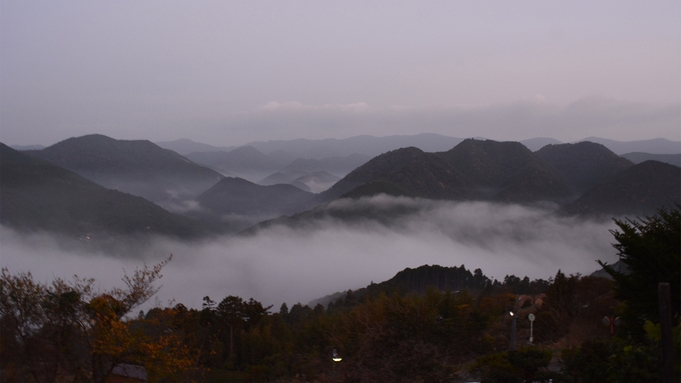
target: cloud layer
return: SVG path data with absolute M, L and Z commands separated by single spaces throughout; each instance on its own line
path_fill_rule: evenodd
M 227 295 L 237 295 L 273 305 L 303 303 L 339 291 L 358 288 L 388 279 L 404 268 L 432 264 L 447 266 L 465 266 L 470 269 L 481 268 L 486 275 L 499 279 L 510 274 L 548 279 L 560 269 L 566 273 L 590 273 L 598 268 L 597 259 L 613 263 L 617 259 L 608 230 L 613 228 L 613 224 L 555 217 L 550 209 L 479 203 L 455 203 L 426 201 L 382 196 L 363 200 L 350 207 L 345 200 L 338 202 L 329 209 L 367 209 L 394 211 L 397 207 L 404 213 L 387 225 L 373 220 L 355 221 L 350 224 L 327 218 L 296 228 L 273 226 L 251 236 L 222 238 L 206 243 L 190 245 L 159 239 L 147 249 L 144 262 L 155 263 L 172 253 L 175 259 L 166 267 L 158 298 L 164 305 L 170 300 L 199 308 L 204 295 L 219 301 Z M 3 243 L 1 263 L 13 272 L 30 270 L 39 280 L 48 281 L 55 277 L 67 278 L 73 274 L 96 277 L 103 289 L 118 286 L 124 269 L 131 271 L 143 261 L 95 253 L 67 252 L 59 249 L 54 239 L 45 235 L 21 236 L 3 227 L 0 234 Z

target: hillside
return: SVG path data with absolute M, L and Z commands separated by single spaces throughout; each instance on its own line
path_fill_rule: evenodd
M 131 141 L 117 140 L 101 135 L 89 135 L 76 138 L 71 138 L 39 151 L 27 151 L 26 154 L 42 159 L 79 174 L 107 188 L 118 190 L 145 198 L 158 204 L 165 205 L 199 194 L 218 182 L 223 177 L 218 173 L 205 167 L 198 165 L 170 150 L 163 149 L 147 140 L 137 140 Z
M 411 147 L 392 151 L 376 157 L 347 175 L 328 190 L 320 194 L 318 200 L 322 202 L 330 201 L 344 195 L 355 197 L 384 193 L 438 199 L 470 199 L 475 197 L 473 184 L 463 175 L 432 154 L 426 153 L 416 148 Z M 352 191 L 362 185 L 362 189 Z
M 270 174 L 284 165 L 276 159 L 262 153 L 251 146 L 244 146 L 232 150 L 228 152 L 221 151 L 207 152 L 193 152 L 186 157 L 197 163 L 211 168 L 225 175 L 234 175 L 251 178 L 250 175 L 254 175 L 261 178 L 263 174 Z
M 681 153 L 677 154 L 655 154 L 639 152 L 634 152 L 621 155 L 624 158 L 636 164 L 651 160 L 657 161 L 670 164 L 676 166 L 681 167 Z
M 155 144 L 165 149 L 171 150 L 181 155 L 186 156 L 189 154 L 196 152 L 206 152 L 225 151 L 225 152 L 233 150 L 235 148 L 233 146 L 227 147 L 219 147 L 207 144 L 196 142 L 185 138 L 180 140 L 155 142 Z
M 203 211 L 201 217 L 207 219 L 228 222 L 245 228 L 262 220 L 274 218 L 284 215 L 289 215 L 303 211 L 313 207 L 312 201 L 314 194 L 302 190 L 292 185 L 280 184 L 269 186 L 262 186 L 240 178 L 227 177 L 196 198 Z
M 677 141 L 672 141 L 661 138 L 646 140 L 628 141 L 624 142 L 596 137 L 589 137 L 582 140 L 601 144 L 605 146 L 617 155 L 633 152 L 642 152 L 654 154 L 676 154 L 681 153 L 681 142 Z
M 107 189 L 75 173 L 45 161 L 26 155 L 0 143 L 0 223 L 23 232 L 33 232 L 46 231 L 59 233 L 76 238 L 85 238 L 104 241 L 116 235 L 146 235 L 155 234 L 187 239 L 196 238 L 224 231 L 223 227 L 197 221 L 173 214 L 142 198 L 118 191 Z
M 446 150 L 458 144 L 463 139 L 429 133 L 423 133 L 416 135 L 397 135 L 381 137 L 377 137 L 366 135 L 355 136 L 344 139 L 333 139 L 311 140 L 304 139 L 269 141 L 255 141 L 247 144 L 266 154 L 280 151 L 293 154 L 297 157 L 308 159 L 320 159 L 328 157 L 344 157 L 356 154 L 367 156 L 371 158 L 386 152 L 406 147 L 415 147 L 427 152 L 432 152 Z
M 655 161 L 647 161 L 628 168 L 615 176 L 597 185 L 578 199 L 563 208 L 561 212 L 569 214 L 617 216 L 648 215 L 655 213 L 656 209 L 665 206 L 670 207 L 681 202 L 681 168 L 671 165 Z
M 537 151 L 535 155 L 552 165 L 564 178 L 576 198 L 602 181 L 610 178 L 633 165 L 630 161 L 617 155 L 601 144 L 589 142 L 580 142 L 573 144 L 566 144 L 548 145 Z
M 488 140 L 470 140 L 465 140 L 447 152 L 434 153 L 440 158 L 458 170 L 475 183 L 482 199 L 486 199 L 504 202 L 515 202 L 522 203 L 538 201 L 549 201 L 560 202 L 566 199 L 568 192 L 567 186 L 564 181 L 552 168 L 523 145 L 517 142 L 499 142 Z

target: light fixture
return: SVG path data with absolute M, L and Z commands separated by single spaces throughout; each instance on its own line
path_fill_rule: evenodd
M 336 348 L 333 348 L 332 355 L 332 360 L 335 362 L 339 362 L 343 359 L 342 358 L 338 353 Z

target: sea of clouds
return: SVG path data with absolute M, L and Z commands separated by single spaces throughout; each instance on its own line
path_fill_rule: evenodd
M 338 200 L 325 207 L 326 212 L 297 225 L 274 224 L 246 235 L 226 236 L 205 241 L 188 243 L 159 237 L 143 246 L 142 255 L 126 257 L 100 250 L 67 250 L 60 239 L 48 234 L 19 234 L 5 227 L 0 228 L 0 265 L 13 273 L 30 271 L 37 280 L 47 283 L 56 277 L 69 279 L 74 275 L 97 278 L 96 287 L 105 290 L 115 286 L 123 287 L 121 277 L 146 263 L 155 264 L 173 254 L 173 260 L 164 268 L 158 295 L 143 307 L 181 303 L 189 307 L 200 308 L 205 295 L 218 302 L 229 295 L 253 298 L 277 309 L 284 301 L 290 306 L 298 302 L 305 303 L 335 292 L 364 287 L 370 283 L 387 280 L 403 269 L 423 265 L 464 266 L 471 270 L 479 268 L 489 277 L 501 280 L 507 275 L 548 279 L 560 269 L 567 274 L 577 273 L 588 274 L 600 268 L 596 261 L 616 262 L 617 256 L 610 231 L 617 228 L 612 221 L 594 221 L 556 215 L 552 206 L 532 207 L 484 203 L 460 203 L 380 196 L 356 201 Z M 338 211 L 372 214 L 353 219 L 338 219 Z M 368 216 L 383 216 L 379 220 Z

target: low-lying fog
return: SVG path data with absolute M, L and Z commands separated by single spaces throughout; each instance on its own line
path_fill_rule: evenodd
M 529 208 L 515 205 L 439 202 L 380 196 L 355 202 L 337 201 L 328 209 L 381 210 L 402 208 L 402 215 L 387 224 L 365 220 L 346 223 L 330 218 L 319 219 L 304 228 L 290 228 L 279 225 L 264 229 L 251 236 L 227 237 L 199 244 L 186 244 L 159 238 L 147 249 L 143 260 L 96 253 L 67 252 L 56 245 L 56 240 L 48 235 L 23 236 L 3 227 L 0 231 L 0 263 L 12 273 L 30 270 L 39 281 L 48 282 L 57 277 L 68 279 L 74 274 L 84 277 L 94 277 L 102 289 L 123 285 L 120 280 L 124 270 L 131 271 L 144 262 L 155 263 L 172 253 L 174 257 L 163 273 L 162 285 L 154 304 L 166 305 L 170 300 L 200 309 L 204 295 L 218 302 L 227 295 L 237 295 L 247 299 L 251 297 L 277 309 L 283 301 L 289 305 L 307 302 L 335 292 L 364 287 L 370 283 L 387 280 L 404 268 L 432 264 L 447 266 L 465 265 L 470 270 L 481 268 L 485 275 L 502 280 L 506 274 L 548 279 L 557 272 L 589 274 L 599 268 L 595 260 L 614 262 L 618 259 L 611 244 L 614 240 L 608 230 L 616 228 L 612 222 L 595 222 L 555 216 L 550 208 Z

